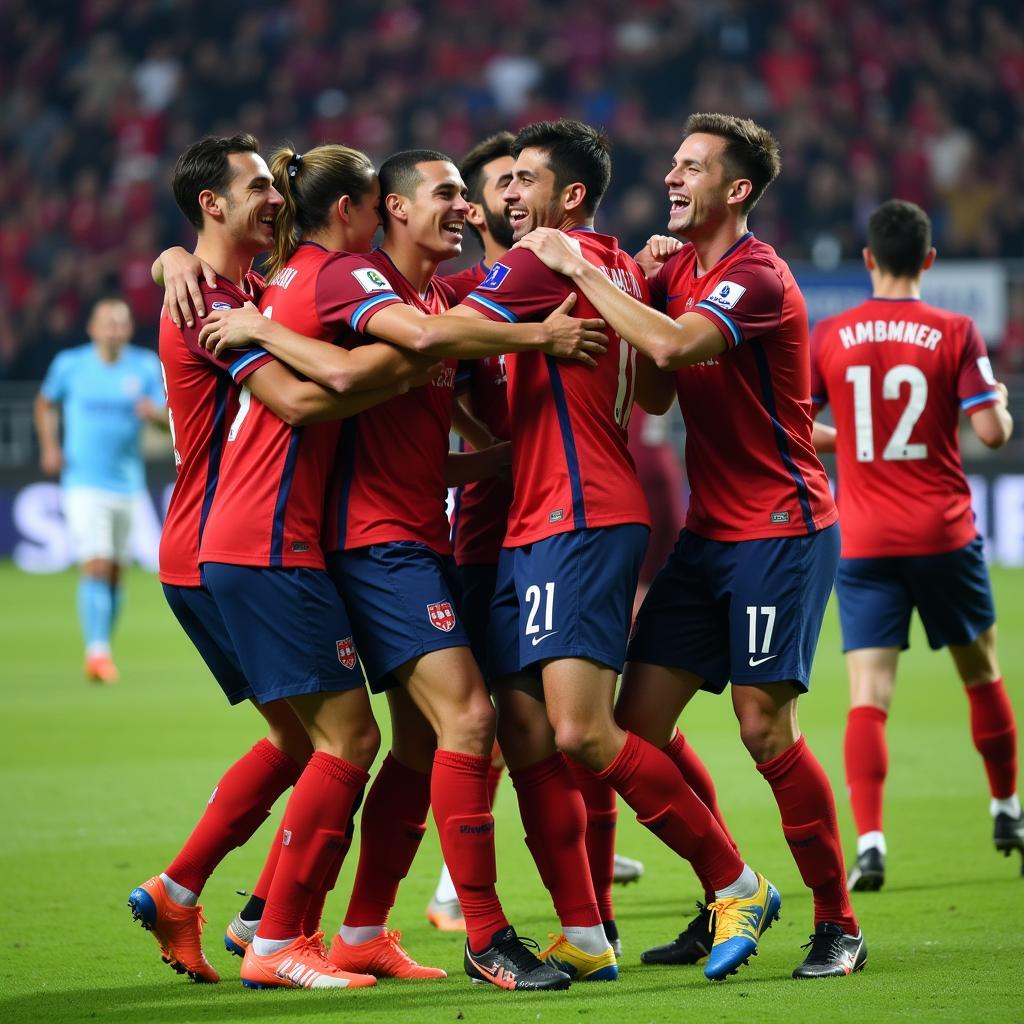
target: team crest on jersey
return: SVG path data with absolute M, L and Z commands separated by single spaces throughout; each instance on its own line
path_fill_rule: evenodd
M 454 628 L 456 621 L 455 613 L 449 600 L 427 604 L 428 617 L 434 627 L 444 632 L 449 632 Z
M 494 264 L 490 270 L 487 276 L 477 287 L 484 290 L 494 290 L 500 287 L 510 272 L 510 267 L 499 262 Z
M 366 292 L 387 291 L 392 290 L 390 283 L 387 280 L 379 271 L 373 268 L 362 268 L 352 272 L 352 275 Z
M 221 301 L 214 301 L 210 306 L 211 310 L 229 310 L 233 308 L 229 303 Z
M 337 653 L 339 661 L 346 669 L 352 670 L 356 663 L 356 650 L 353 637 L 350 636 L 344 639 L 336 641 Z
M 725 309 L 733 308 L 745 292 L 746 288 L 730 281 L 722 281 L 709 296 L 705 299 Z

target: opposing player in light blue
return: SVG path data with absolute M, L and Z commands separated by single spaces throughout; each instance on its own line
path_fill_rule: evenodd
M 35 404 L 35 420 L 41 448 L 41 467 L 48 476 L 60 474 L 65 518 L 82 572 L 78 589 L 78 609 L 85 640 L 85 672 L 87 679 L 102 683 L 115 683 L 119 675 L 111 656 L 110 639 L 120 606 L 120 568 L 128 561 L 133 504 L 144 487 L 144 469 L 140 446 L 141 429 L 146 419 L 167 426 L 160 363 L 155 353 L 129 344 L 134 327 L 129 307 L 120 298 L 103 298 L 95 303 L 87 323 L 88 343 L 59 353 L 50 365 Z M 58 410 L 63 423 L 62 433 L 58 426 Z

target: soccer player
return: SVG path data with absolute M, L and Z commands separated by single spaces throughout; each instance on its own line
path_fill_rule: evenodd
M 882 813 L 887 764 L 885 729 L 900 651 L 908 647 L 910 614 L 917 607 L 932 650 L 948 646 L 969 702 L 971 735 L 988 775 L 996 850 L 1024 852 L 1024 821 L 1017 792 L 1017 738 L 1014 716 L 998 664 L 993 598 L 958 448 L 958 412 L 965 411 L 976 434 L 990 449 L 1005 445 L 1013 430 L 1005 386 L 995 380 L 983 340 L 972 320 L 921 301 L 921 275 L 935 263 L 930 221 L 924 211 L 910 202 L 890 199 L 871 215 L 863 258 L 872 280 L 873 298 L 816 326 L 811 343 L 812 399 L 817 410 L 829 402 L 835 419 L 843 545 L 836 587 L 852 701 L 845 736 L 846 778 L 858 834 L 856 866 L 848 878 L 852 890 L 877 890 L 884 883 L 886 850 Z
M 706 770 L 674 728 L 683 708 L 701 688 L 720 693 L 729 684 L 742 739 L 778 802 L 785 838 L 814 899 L 815 929 L 805 961 L 793 972 L 797 979 L 849 974 L 865 965 L 866 947 L 848 896 L 833 797 L 828 779 L 797 727 L 797 699 L 809 686 L 812 659 L 840 553 L 837 514 L 824 470 L 812 450 L 807 318 L 804 301 L 786 264 L 747 229 L 747 214 L 779 171 L 778 145 L 768 131 L 749 120 L 718 114 L 693 114 L 665 179 L 670 207 L 669 231 L 690 242 L 670 256 L 653 281 L 654 310 L 619 288 L 574 249 L 566 234 L 548 231 L 522 242 L 582 291 L 611 327 L 673 376 L 687 430 L 686 463 L 691 492 L 686 524 L 671 559 L 653 583 L 637 618 L 617 708 L 618 722 L 667 752 L 691 786 L 714 809 L 714 789 Z M 714 903 L 676 941 L 677 962 L 696 962 L 707 949 Z
M 626 447 L 626 428 L 638 384 L 636 351 L 609 329 L 609 353 L 591 371 L 531 354 L 507 358 L 514 492 L 488 634 L 490 670 L 499 703 L 499 740 L 516 786 L 529 846 L 564 922 L 574 910 L 578 918 L 546 953 L 550 960 L 585 978 L 606 972 L 601 923 L 586 900 L 589 880 L 575 878 L 576 848 L 585 827 L 585 811 L 564 765 L 563 751 L 621 794 L 646 826 L 708 879 L 719 901 L 715 944 L 706 972 L 713 979 L 731 973 L 755 951 L 760 934 L 777 914 L 780 900 L 775 888 L 745 865 L 718 824 L 664 754 L 636 734 L 622 730 L 613 719 L 614 687 L 623 662 L 637 578 L 649 534 L 649 512 Z M 594 232 L 594 215 L 610 179 L 610 155 L 604 134 L 578 121 L 537 122 L 521 131 L 514 144 L 515 168 L 505 196 L 516 240 L 544 224 L 584 252 L 588 268 L 641 305 L 648 295 L 644 275 L 611 237 Z M 544 268 L 532 252 L 512 249 L 466 299 L 463 307 L 480 317 L 511 322 L 541 318 L 575 290 L 571 282 Z
M 162 318 L 160 344 L 178 473 L 161 542 L 160 572 L 169 604 L 233 704 L 249 699 L 267 721 L 268 734 L 222 776 L 198 825 L 166 871 L 134 890 L 129 899 L 135 917 L 155 934 L 166 962 L 198 981 L 218 981 L 218 975 L 202 953 L 199 893 L 217 864 L 233 847 L 243 844 L 265 819 L 278 796 L 297 781 L 313 749 L 300 719 L 284 699 L 267 700 L 258 692 L 262 668 L 244 664 L 226 623 L 199 570 L 199 552 L 219 484 L 223 451 L 236 440 L 244 416 L 254 404 L 295 425 L 326 415 L 340 416 L 354 407 L 349 400 L 302 380 L 267 354 L 250 349 L 221 361 L 198 344 L 199 325 L 178 326 L 166 312 Z M 253 136 L 240 134 L 230 138 L 206 138 L 189 147 L 178 160 L 172 177 L 176 201 L 199 233 L 196 255 L 206 261 L 214 278 L 197 285 L 204 304 L 219 308 L 242 305 L 264 282 L 249 270 L 252 259 L 273 244 L 273 228 L 282 202 Z M 399 353 L 378 345 L 363 355 L 381 357 L 412 377 L 419 369 Z M 366 369 L 351 374 L 351 391 L 377 383 Z
M 129 344 L 134 329 L 130 310 L 121 298 L 107 297 L 95 302 L 87 322 L 88 343 L 59 353 L 50 366 L 35 401 L 35 422 L 41 449 L 41 467 L 47 475 L 60 475 L 65 517 L 81 572 L 78 587 L 78 611 L 85 642 L 85 677 L 94 682 L 115 684 L 119 674 L 111 655 L 111 636 L 122 604 L 121 573 L 129 560 L 133 505 L 144 489 L 144 466 L 140 448 L 141 427 L 146 420 L 167 426 L 158 358 L 152 352 Z M 63 445 L 58 424 L 58 412 L 63 414 Z
M 362 949 L 382 932 L 398 886 L 412 861 L 430 803 L 467 923 L 466 969 L 469 976 L 507 988 L 565 988 L 569 977 L 532 957 L 507 923 L 494 888 L 493 824 L 487 793 L 494 713 L 458 617 L 445 506 L 447 453 L 455 370 L 453 361 L 435 384 L 348 422 L 341 438 L 336 481 L 328 507 L 330 570 L 354 618 L 356 642 L 374 689 L 386 691 L 399 738 L 374 781 L 363 813 L 360 864 L 349 909 L 331 950 L 332 960 L 351 970 L 363 960 Z M 603 339 L 586 319 L 560 331 L 558 315 L 543 325 L 486 325 L 442 314 L 452 294 L 432 277 L 437 265 L 460 251 L 467 207 L 458 171 L 442 153 L 420 150 L 394 155 L 380 169 L 386 232 L 383 248 L 364 258 L 368 267 L 351 273 L 352 328 L 435 356 L 475 358 L 515 349 L 565 353 L 592 365 L 588 350 L 603 351 Z M 255 338 L 313 379 L 330 372 L 329 360 L 313 358 L 308 346 L 277 338 L 273 325 L 250 315 L 213 315 L 207 342 L 215 346 Z M 379 879 L 383 866 L 391 873 L 391 886 L 373 882 L 369 872 Z M 390 825 L 397 820 L 408 826 L 397 840 Z M 420 720 L 419 736 L 409 720 L 415 710 Z

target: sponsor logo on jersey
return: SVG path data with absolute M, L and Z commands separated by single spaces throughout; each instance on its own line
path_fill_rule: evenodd
M 494 264 L 490 270 L 487 276 L 477 287 L 484 290 L 494 290 L 500 287 L 510 272 L 510 267 L 499 262 Z
M 722 281 L 706 299 L 724 309 L 729 309 L 733 308 L 745 292 L 746 288 L 730 281 Z
M 454 628 L 456 621 L 455 613 L 449 600 L 431 603 L 426 606 L 429 620 L 434 627 L 444 632 L 449 632 Z
M 356 650 L 353 637 L 350 636 L 344 639 L 336 641 L 337 654 L 339 662 L 346 668 L 350 670 L 354 668 L 356 661 Z
M 216 301 L 210 304 L 211 310 L 228 310 L 234 308 L 230 303 L 220 301 Z
M 291 549 L 293 553 L 301 553 L 309 551 L 310 547 L 308 542 L 294 541 L 291 545 Z
M 786 524 L 790 522 L 790 514 L 787 510 L 780 512 L 772 512 L 770 515 L 770 523 L 775 524 Z
M 549 523 L 555 523 L 563 521 L 564 517 L 564 511 L 561 507 L 550 512 L 548 517 Z
M 393 290 L 387 279 L 377 270 L 373 268 L 362 268 L 352 272 L 352 275 L 366 292 L 385 291 Z

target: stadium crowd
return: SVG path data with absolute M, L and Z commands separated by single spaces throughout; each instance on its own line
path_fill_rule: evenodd
M 789 260 L 813 260 L 824 266 L 858 254 L 869 212 L 887 195 L 920 203 L 932 216 L 944 256 L 1018 256 L 1024 249 L 1024 137 L 1018 128 L 1024 103 L 1024 35 L 1013 3 L 951 0 L 938 11 L 924 0 L 877 0 L 869 7 L 846 0 L 797 0 L 775 5 L 738 0 L 702 5 L 693 0 L 637 0 L 625 14 L 610 0 L 526 0 L 509 23 L 504 13 L 458 0 L 329 3 L 325 0 L 253 1 L 242 10 L 186 0 L 86 0 L 72 6 L 11 0 L 0 39 L 0 77 L 5 97 L 0 120 L 0 378 L 37 379 L 56 351 L 78 341 L 91 300 L 110 290 L 125 296 L 138 324 L 138 342 L 153 345 L 159 304 L 147 272 L 154 253 L 172 241 L 192 242 L 170 202 L 166 185 L 173 156 L 204 131 L 227 135 L 243 126 L 270 146 L 288 138 L 300 148 L 340 139 L 380 160 L 403 146 L 432 146 L 459 155 L 486 133 L 561 114 L 608 126 L 614 143 L 615 181 L 603 213 L 603 226 L 636 248 L 663 222 L 664 157 L 689 111 L 719 108 L 758 118 L 778 133 L 787 168 L 778 186 L 759 207 L 754 226 Z

